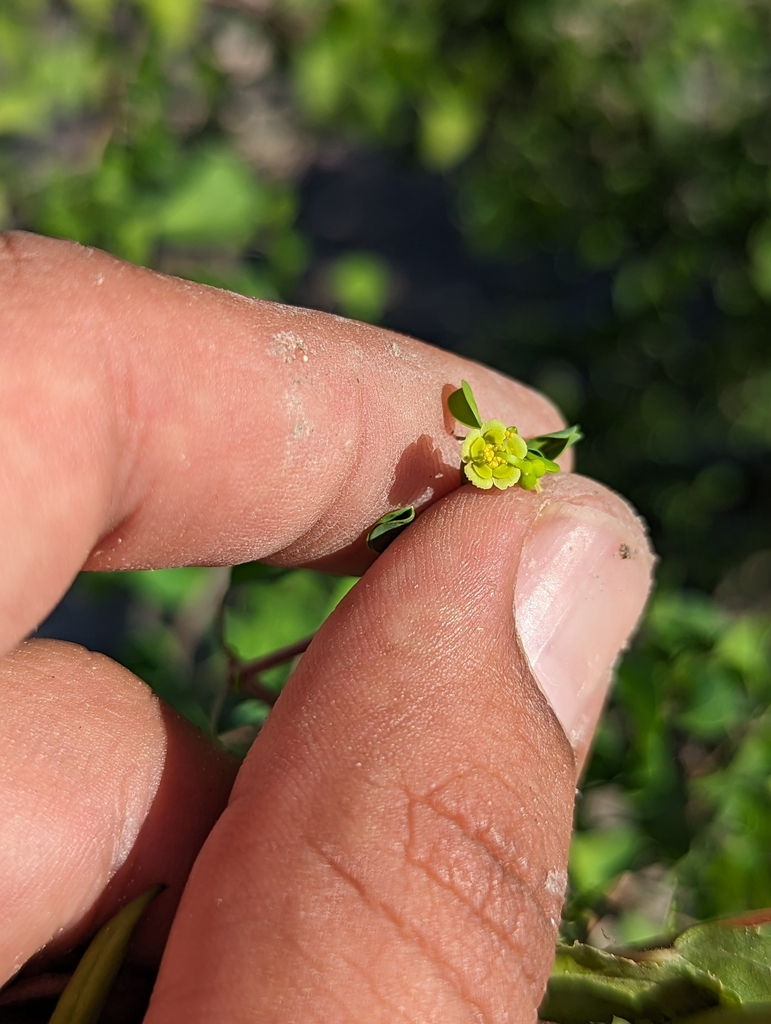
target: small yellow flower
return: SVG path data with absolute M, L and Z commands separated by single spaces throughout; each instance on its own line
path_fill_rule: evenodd
M 522 461 L 527 455 L 527 446 L 514 427 L 506 427 L 501 421 L 488 420 L 478 429 L 472 429 L 464 440 L 461 452 L 461 460 L 464 466 L 465 475 L 472 484 L 483 489 L 497 488 L 503 490 L 518 483 L 523 468 Z

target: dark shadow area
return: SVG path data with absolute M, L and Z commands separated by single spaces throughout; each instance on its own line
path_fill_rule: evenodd
M 391 504 L 398 507 L 414 504 L 424 495 L 428 495 L 428 501 L 434 500 L 434 495 L 447 493 L 459 484 L 458 468 L 444 463 L 441 451 L 435 447 L 432 439 L 428 435 L 424 434 L 404 450 L 396 468 L 394 479 L 388 498 Z
M 607 318 L 610 310 L 610 275 L 581 272 L 560 254 L 524 251 L 506 262 L 473 255 L 454 219 L 447 179 L 416 167 L 401 164 L 393 154 L 368 150 L 332 148 L 309 170 L 302 185 L 299 227 L 312 246 L 312 263 L 294 299 L 300 304 L 325 309 L 331 305 L 324 278 L 325 266 L 353 248 L 375 253 L 387 260 L 395 278 L 393 292 L 386 309 L 383 326 L 495 365 L 501 324 L 508 326 L 514 317 L 540 333 L 581 334 L 587 325 Z
M 125 591 L 114 588 L 109 589 L 91 587 L 86 579 L 78 578 L 58 605 L 32 635 L 35 638 L 45 638 L 65 640 L 82 645 L 92 651 L 103 654 L 114 659 L 119 659 L 125 633 L 130 597 Z

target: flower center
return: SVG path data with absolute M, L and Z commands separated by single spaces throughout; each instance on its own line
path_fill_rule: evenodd
M 488 442 L 485 445 L 482 455 L 482 459 L 493 469 L 505 464 L 505 460 L 498 456 L 496 453 L 503 450 L 503 445 Z

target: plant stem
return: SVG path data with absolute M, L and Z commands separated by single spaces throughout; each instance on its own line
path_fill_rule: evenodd
M 293 644 L 277 650 L 253 661 L 241 664 L 238 668 L 238 674 L 242 685 L 246 686 L 253 678 L 270 669 L 290 661 L 304 653 L 313 639 L 313 634 Z

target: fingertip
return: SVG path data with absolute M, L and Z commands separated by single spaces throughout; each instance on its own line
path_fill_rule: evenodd
M 0 662 L 3 715 L 0 721 L 0 817 L 3 822 L 3 843 L 0 852 L 0 984 L 43 946 L 47 957 L 72 946 L 112 916 L 118 906 L 153 883 L 168 885 L 140 927 L 137 946 L 142 960 L 157 963 L 189 869 L 203 841 L 227 801 L 236 766 L 154 696 L 150 689 L 122 666 L 73 644 L 42 640 L 25 642 Z

